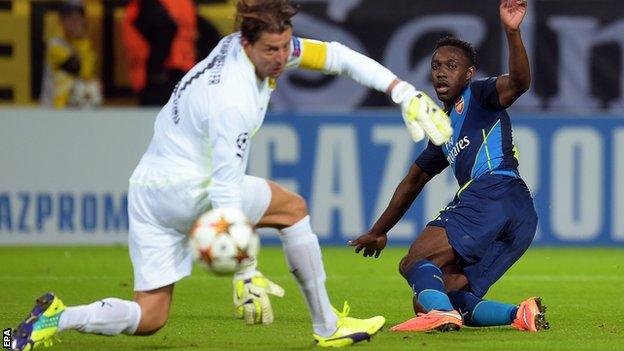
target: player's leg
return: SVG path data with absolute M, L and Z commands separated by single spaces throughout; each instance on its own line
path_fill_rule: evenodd
M 152 335 L 165 326 L 168 319 L 174 288 L 174 284 L 172 284 L 164 287 L 149 291 L 135 291 L 134 296 L 134 300 L 138 303 L 141 308 L 141 317 L 140 322 L 134 334 L 135 335 Z
M 549 324 L 545 318 L 545 312 L 546 306 L 542 304 L 541 298 L 537 297 L 528 298 L 517 305 L 480 298 L 470 291 L 462 290 L 449 290 L 447 294 L 454 308 L 462 314 L 464 324 L 469 326 L 476 327 L 503 326 L 510 325 L 519 330 L 533 332 L 544 329 L 549 329 Z
M 456 330 L 460 328 L 462 324 L 461 316 L 453 307 L 446 293 L 445 276 L 442 270 L 448 266 L 455 265 L 459 258 L 449 242 L 444 227 L 427 226 L 411 246 L 408 252 L 400 262 L 399 271 L 413 290 L 413 301 L 415 312 L 423 314 L 391 328 L 395 331 L 425 331 L 435 329 L 445 331 Z
M 122 333 L 131 335 L 136 331 L 141 315 L 141 308 L 136 302 L 123 300 L 115 298 L 108 298 L 86 305 L 80 306 L 66 307 L 58 297 L 51 293 L 47 293 L 37 299 L 35 305 L 29 314 L 19 325 L 15 331 L 12 343 L 12 350 L 29 350 L 37 346 L 44 345 L 48 346 L 53 343 L 58 333 L 68 329 L 75 329 L 81 332 L 108 335 L 117 335 Z
M 450 291 L 465 290 L 469 288 L 469 284 L 468 280 L 463 271 L 463 267 L 459 264 L 445 265 L 441 269 L 444 275 L 444 283 L 447 293 Z
M 155 333 L 165 325 L 167 321 L 173 293 L 174 283 L 163 287 L 148 291 L 134 291 L 134 301 L 123 300 L 116 298 L 106 298 L 88 305 L 68 307 L 60 317 L 59 326 L 59 332 L 68 329 L 74 329 L 81 332 L 108 335 L 126 334 L 131 335 L 151 335 Z
M 518 309 L 518 306 L 495 301 L 489 301 L 478 297 L 468 290 L 470 290 L 468 279 L 463 272 L 463 267 L 459 264 L 455 265 L 448 265 L 443 269 L 445 285 L 447 290 L 447 294 L 455 310 L 459 311 L 463 318 L 464 325 L 476 327 L 479 326 L 492 326 L 507 325 L 511 324 L 515 317 Z
M 258 227 L 270 227 L 279 229 L 287 262 L 304 296 L 312 319 L 315 339 L 319 346 L 343 346 L 367 339 L 381 328 L 386 321 L 382 316 L 364 320 L 347 317 L 348 306 L 342 314 L 332 308 L 325 286 L 326 276 L 318 239 L 312 230 L 305 200 L 299 195 L 290 191 L 271 181 L 263 180 L 270 192 L 270 201 L 258 223 Z
M 107 335 L 129 334 L 147 335 L 154 333 L 164 325 L 167 319 L 174 283 L 190 274 L 192 266 L 192 256 L 186 244 L 187 237 L 163 222 L 156 222 L 153 218 L 180 223 L 185 222 L 181 216 L 193 216 L 185 200 L 177 195 L 185 193 L 177 189 L 166 189 L 130 186 L 128 202 L 130 228 L 129 233 L 129 249 L 134 271 L 135 289 L 135 301 L 124 300 L 116 298 L 106 298 L 87 305 L 66 307 L 58 297 L 50 293 L 45 294 L 39 299 L 29 315 L 19 326 L 16 335 L 14 349 L 27 350 L 34 346 L 50 343 L 58 332 L 69 329 L 74 329 L 82 332 Z
M 202 193 L 189 184 L 180 183 L 164 187 L 156 186 L 130 186 L 128 198 L 129 222 L 129 249 L 134 275 L 134 299 L 141 309 L 140 322 L 133 335 L 150 335 L 155 333 L 167 323 L 175 283 L 190 275 L 192 270 L 193 260 L 187 234 L 195 219 L 201 212 Z
M 17 328 L 14 334 L 12 349 L 17 350 L 27 350 L 40 345 L 50 345 L 54 340 L 56 334 L 66 330 L 75 330 L 85 333 L 99 334 L 112 336 L 120 334 L 135 335 L 151 335 L 163 326 L 167 319 L 173 284 L 171 286 L 155 291 L 153 295 L 149 296 L 141 294 L 135 296 L 135 301 L 131 301 L 114 298 L 105 298 L 90 304 L 66 307 L 58 297 L 51 293 L 47 293 L 38 298 L 34 307 L 26 318 Z
M 495 301 L 485 300 L 468 291 L 456 291 L 449 291 L 448 295 L 454 307 L 460 311 L 463 316 L 465 325 L 476 327 L 497 326 L 510 325 L 515 319 L 519 306 Z
M 426 313 L 432 310 L 452 310 L 453 308 L 444 296 L 446 291 L 445 280 L 446 276 L 442 270 L 449 266 L 455 265 L 458 259 L 447 238 L 445 229 L 441 227 L 427 226 L 412 244 L 408 252 L 401 260 L 399 266 L 399 271 L 414 291 L 414 305 L 415 313 Z
M 538 297 L 532 297 L 516 305 L 481 299 L 491 285 L 501 277 L 524 253 L 528 248 L 535 233 L 537 222 L 537 216 L 533 208 L 530 198 L 522 188 L 512 185 L 519 188 L 518 192 L 521 196 L 509 197 L 514 204 L 521 203 L 523 198 L 527 205 L 516 210 L 510 218 L 507 226 L 489 246 L 481 258 L 477 261 L 461 268 L 466 274 L 466 281 L 470 280 L 470 286 L 458 284 L 449 289 L 448 295 L 454 307 L 462 312 L 465 324 L 472 326 L 490 326 L 511 325 L 520 330 L 535 331 L 542 329 L 548 329 L 549 325 L 544 316 L 545 308 Z M 451 271 L 458 271 L 460 267 L 446 267 Z M 478 292 L 473 294 L 473 289 Z
M 443 268 L 445 286 L 447 290 L 447 294 L 454 309 L 460 312 L 463 318 L 463 324 L 470 326 L 490 326 L 507 325 L 512 324 L 519 306 L 493 301 L 484 300 L 471 293 L 468 280 L 463 271 L 463 267 L 459 264 L 454 265 L 448 265 Z
M 181 183 L 173 186 L 164 187 L 145 185 L 130 185 L 128 196 L 129 228 L 128 246 L 134 274 L 134 301 L 127 301 L 114 298 L 103 299 L 88 305 L 69 308 L 65 314 L 66 321 L 61 320 L 61 329 L 76 329 L 83 332 L 110 335 L 123 333 L 133 335 L 151 335 L 164 326 L 167 320 L 173 292 L 174 283 L 189 275 L 192 268 L 192 257 L 189 247 L 186 227 L 190 227 L 194 218 L 195 199 L 188 197 L 188 184 Z
M 191 274 L 192 264 L 192 255 L 189 248 L 187 232 L 196 217 L 201 196 L 192 197 L 188 195 L 198 193 L 186 183 L 180 183 L 164 187 L 153 185 L 131 185 L 128 194 L 129 229 L 128 247 L 134 274 L 134 301 L 126 301 L 114 298 L 104 299 L 88 305 L 69 308 L 65 314 L 67 318 L 66 324 L 61 319 L 61 329 L 76 329 L 83 332 L 110 335 L 123 333 L 131 335 L 150 335 L 155 333 L 165 325 L 167 321 L 175 283 L 185 277 Z
M 172 284 L 154 290 L 134 293 L 134 301 L 123 300 L 116 298 L 106 298 L 87 305 L 67 307 L 59 319 L 59 331 L 71 329 L 86 333 L 109 335 L 125 334 L 130 335 L 149 335 L 153 334 L 163 327 L 167 321 L 174 285 Z
M 444 281 L 448 296 L 454 309 L 458 311 L 462 314 L 464 324 L 470 326 L 489 326 L 510 325 L 515 318 L 518 310 L 518 306 L 495 301 L 485 300 L 474 295 L 470 290 L 468 279 L 463 272 L 463 267 L 459 264 L 445 266 L 442 270 L 444 274 Z
M 70 306 L 66 307 L 58 297 L 51 293 L 47 293 L 40 297 L 29 315 L 19 326 L 16 330 L 12 348 L 16 350 L 28 350 L 33 347 L 43 344 L 51 344 L 56 334 L 66 330 L 75 330 L 85 333 L 98 334 L 111 336 L 120 334 L 133 335 L 151 335 L 164 326 L 167 320 L 174 284 L 147 292 L 135 292 L 134 301 L 124 300 L 112 297 L 102 299 L 86 305 Z
M 270 193 L 270 201 L 264 213 L 258 223 L 258 227 L 268 227 L 277 229 L 282 231 L 296 224 L 308 216 L 308 209 L 305 200 L 299 195 L 284 188 L 275 182 L 268 180 L 264 180 L 268 186 Z
M 444 281 L 448 296 L 454 309 L 460 312 L 463 318 L 463 324 L 470 326 L 491 326 L 510 325 L 514 319 L 518 310 L 518 306 L 495 301 L 485 300 L 474 295 L 470 290 L 468 279 L 464 274 L 462 264 L 446 265 L 442 270 L 444 274 Z
M 453 292 L 449 293 L 454 304 L 461 305 L 461 309 L 467 313 L 468 323 L 477 326 L 511 325 L 520 330 L 533 331 L 550 328 L 545 318 L 545 308 L 539 297 L 532 297 L 522 302 L 518 305 L 514 305 L 493 301 L 488 301 L 481 298 L 486 292 L 524 253 L 530 245 L 536 230 L 537 216 L 531 205 L 526 210 L 518 212 L 510 218 L 509 226 L 488 248 L 482 258 L 478 261 L 463 268 L 471 285 L 471 292 Z
M 258 224 L 261 227 L 272 227 L 280 230 L 282 244 L 289 268 L 304 295 L 312 320 L 313 328 L 316 335 L 329 336 L 335 332 L 338 318 L 334 312 L 325 287 L 326 277 L 320 248 L 317 236 L 312 232 L 307 206 L 304 199 L 298 194 L 291 192 L 272 181 L 267 181 L 271 194 L 271 201 L 265 213 Z

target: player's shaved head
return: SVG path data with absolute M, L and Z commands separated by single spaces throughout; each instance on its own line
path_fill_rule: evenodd
M 438 40 L 435 47 L 435 51 L 441 47 L 448 46 L 454 47 L 460 49 L 463 54 L 468 61 L 468 66 L 476 66 L 476 51 L 473 46 L 469 42 L 463 41 L 453 37 L 447 36 Z
M 297 13 L 298 9 L 291 4 L 289 0 L 239 0 L 237 4 L 236 25 L 238 30 L 240 30 L 243 37 L 252 44 L 256 42 L 264 32 L 273 33 L 281 33 L 292 27 L 292 17 Z

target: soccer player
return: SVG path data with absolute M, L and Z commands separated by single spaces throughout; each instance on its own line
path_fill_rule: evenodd
M 388 231 L 398 222 L 428 181 L 447 167 L 451 166 L 460 187 L 454 198 L 440 214 L 424 228 L 400 263 L 399 270 L 413 290 L 413 303 L 417 316 L 391 329 L 395 331 L 457 330 L 464 324 L 471 326 L 511 325 L 520 330 L 533 331 L 550 328 L 544 317 L 544 309 L 539 298 L 529 298 L 518 306 L 482 299 L 489 288 L 518 260 L 531 244 L 537 226 L 537 217 L 529 190 L 520 176 L 513 146 L 510 118 L 505 110 L 528 89 L 531 81 L 529 62 L 521 37 L 519 27 L 525 15 L 527 4 L 525 0 L 503 1 L 500 5 L 500 17 L 504 27 L 509 48 L 509 73 L 496 77 L 472 81 L 475 71 L 475 51 L 469 43 L 454 38 L 444 37 L 437 44 L 431 60 L 431 79 L 437 95 L 450 117 L 454 131 L 452 139 L 441 146 L 429 144 L 411 167 L 407 175 L 398 186 L 387 208 L 369 231 L 350 243 L 358 254 L 362 249 L 364 256 L 378 257 L 386 244 Z
M 153 139 L 131 177 L 128 197 L 129 223 L 129 249 L 134 271 L 134 301 L 106 298 L 88 305 L 67 307 L 55 295 L 48 293 L 40 298 L 28 317 L 19 325 L 13 344 L 13 349 L 22 350 L 50 342 L 55 334 L 68 329 L 107 335 L 150 335 L 162 328 L 167 321 L 175 283 L 191 274 L 192 260 L 187 234 L 197 216 L 212 208 L 229 207 L 239 209 L 258 227 L 279 228 L 287 262 L 304 296 L 312 319 L 313 337 L 319 346 L 344 346 L 368 339 L 384 325 L 385 319 L 381 315 L 366 320 L 347 317 L 348 306 L 341 313 L 332 308 L 325 286 L 325 274 L 318 239 L 311 229 L 306 203 L 301 196 L 289 191 L 272 181 L 245 175 L 250 141 L 261 125 L 277 78 L 287 69 L 297 67 L 322 71 L 328 74 L 345 74 L 366 86 L 387 93 L 401 106 L 404 119 L 413 138 L 418 141 L 426 133 L 440 145 L 451 134 L 449 117 L 429 98 L 398 78 L 387 69 L 376 62 L 336 42 L 323 42 L 293 37 L 291 21 L 297 10 L 286 0 L 250 0 L 237 3 L 237 20 L 240 31 L 224 37 L 208 57 L 191 69 L 178 84 L 156 118 Z M 249 323 L 272 323 L 273 316 L 267 293 L 282 295 L 283 290 L 263 276 L 254 265 L 234 276 L 234 299 L 241 317 Z

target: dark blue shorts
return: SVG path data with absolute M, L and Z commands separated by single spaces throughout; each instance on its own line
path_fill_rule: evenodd
M 469 282 L 472 292 L 482 298 L 491 286 L 520 258 L 530 245 L 535 235 L 537 224 L 537 216 L 529 190 L 521 178 L 504 175 L 493 175 L 489 174 L 477 178 L 455 197 L 436 219 L 428 223 L 429 226 L 445 227 L 451 247 L 462 257 L 460 263 Z

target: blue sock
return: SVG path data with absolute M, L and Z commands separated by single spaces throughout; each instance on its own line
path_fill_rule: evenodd
M 454 308 L 460 311 L 464 317 L 464 323 L 469 326 L 498 326 L 511 324 L 515 318 L 518 308 L 517 306 L 494 301 L 487 301 L 480 298 L 469 292 L 461 291 L 454 291 L 447 293 Z
M 432 310 L 451 311 L 453 308 L 449 299 L 445 292 L 445 288 L 443 280 L 443 274 L 439 268 L 430 261 L 426 260 L 421 260 L 415 264 L 406 274 L 406 279 L 412 288 L 415 296 L 420 304 L 427 312 Z

